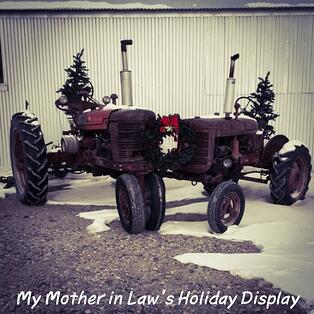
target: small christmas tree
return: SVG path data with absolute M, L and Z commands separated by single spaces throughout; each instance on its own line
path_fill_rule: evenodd
M 87 72 L 89 71 L 84 64 L 85 64 L 85 61 L 82 61 L 82 57 L 84 50 L 82 48 L 81 52 L 77 53 L 73 58 L 73 65 L 66 69 L 65 70 L 67 73 L 68 78 L 62 88 L 61 88 L 56 92 L 60 92 L 68 98 L 68 100 L 77 100 L 81 99 L 82 94 L 86 96 L 90 94 L 92 89 L 91 86 L 90 79 Z
M 270 83 L 269 78 L 270 72 L 268 72 L 264 79 L 259 77 L 259 82 L 257 86 L 256 92 L 250 94 L 249 98 L 251 107 L 247 110 L 246 108 L 242 111 L 244 114 L 257 120 L 259 129 L 263 132 L 265 139 L 269 139 L 272 134 L 276 134 L 273 126 L 269 125 L 269 121 L 273 121 L 280 115 L 274 112 L 273 106 L 275 99 L 275 95 L 272 89 L 273 85 Z

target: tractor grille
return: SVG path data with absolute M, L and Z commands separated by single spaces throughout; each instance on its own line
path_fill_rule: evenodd
M 196 132 L 196 140 L 195 142 L 196 146 L 194 154 L 194 156 L 191 161 L 191 164 L 206 165 L 207 165 L 208 161 L 208 148 L 209 142 L 208 133 L 200 132 Z
M 137 158 L 141 156 L 142 147 L 143 129 L 143 124 L 139 123 L 119 123 L 118 128 L 118 135 L 119 155 L 120 159 Z

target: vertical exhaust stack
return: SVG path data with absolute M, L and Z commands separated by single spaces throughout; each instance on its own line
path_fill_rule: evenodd
M 226 84 L 226 88 L 224 104 L 224 109 L 225 118 L 230 118 L 231 113 L 234 111 L 235 85 L 236 79 L 235 81 L 234 75 L 235 61 L 239 58 L 239 54 L 234 54 L 236 55 L 231 56 L 231 61 L 230 65 L 229 76 L 227 79 Z
M 133 106 L 132 91 L 132 83 L 131 72 L 128 68 L 127 53 L 127 45 L 132 45 L 132 40 L 121 40 L 122 65 L 122 71 L 120 71 L 121 88 L 122 98 L 122 105 L 125 106 Z

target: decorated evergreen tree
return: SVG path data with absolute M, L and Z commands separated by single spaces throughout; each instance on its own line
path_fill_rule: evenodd
M 274 112 L 273 106 L 275 99 L 275 95 L 272 89 L 273 85 L 270 83 L 269 78 L 270 72 L 268 72 L 265 78 L 259 78 L 259 82 L 257 86 L 256 92 L 250 94 L 249 98 L 250 102 L 249 101 L 250 107 L 248 111 L 246 107 L 242 111 L 244 114 L 257 120 L 259 129 L 263 132 L 265 138 L 269 139 L 271 135 L 275 133 L 274 127 L 268 124 L 270 121 L 274 121 L 280 114 Z
M 73 64 L 69 68 L 65 69 L 67 73 L 68 78 L 63 86 L 56 92 L 60 92 L 68 98 L 68 100 L 80 100 L 83 93 L 87 97 L 92 91 L 92 86 L 90 82 L 90 79 L 87 72 L 89 71 L 84 64 L 86 62 L 82 60 L 82 56 L 84 51 L 82 48 L 81 52 L 77 53 L 73 58 Z

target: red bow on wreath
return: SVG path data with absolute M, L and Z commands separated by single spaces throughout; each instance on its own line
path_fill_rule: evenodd
M 178 134 L 179 130 L 179 115 L 177 114 L 173 114 L 175 115 L 163 116 L 160 120 L 160 131 L 161 133 L 165 133 Z

